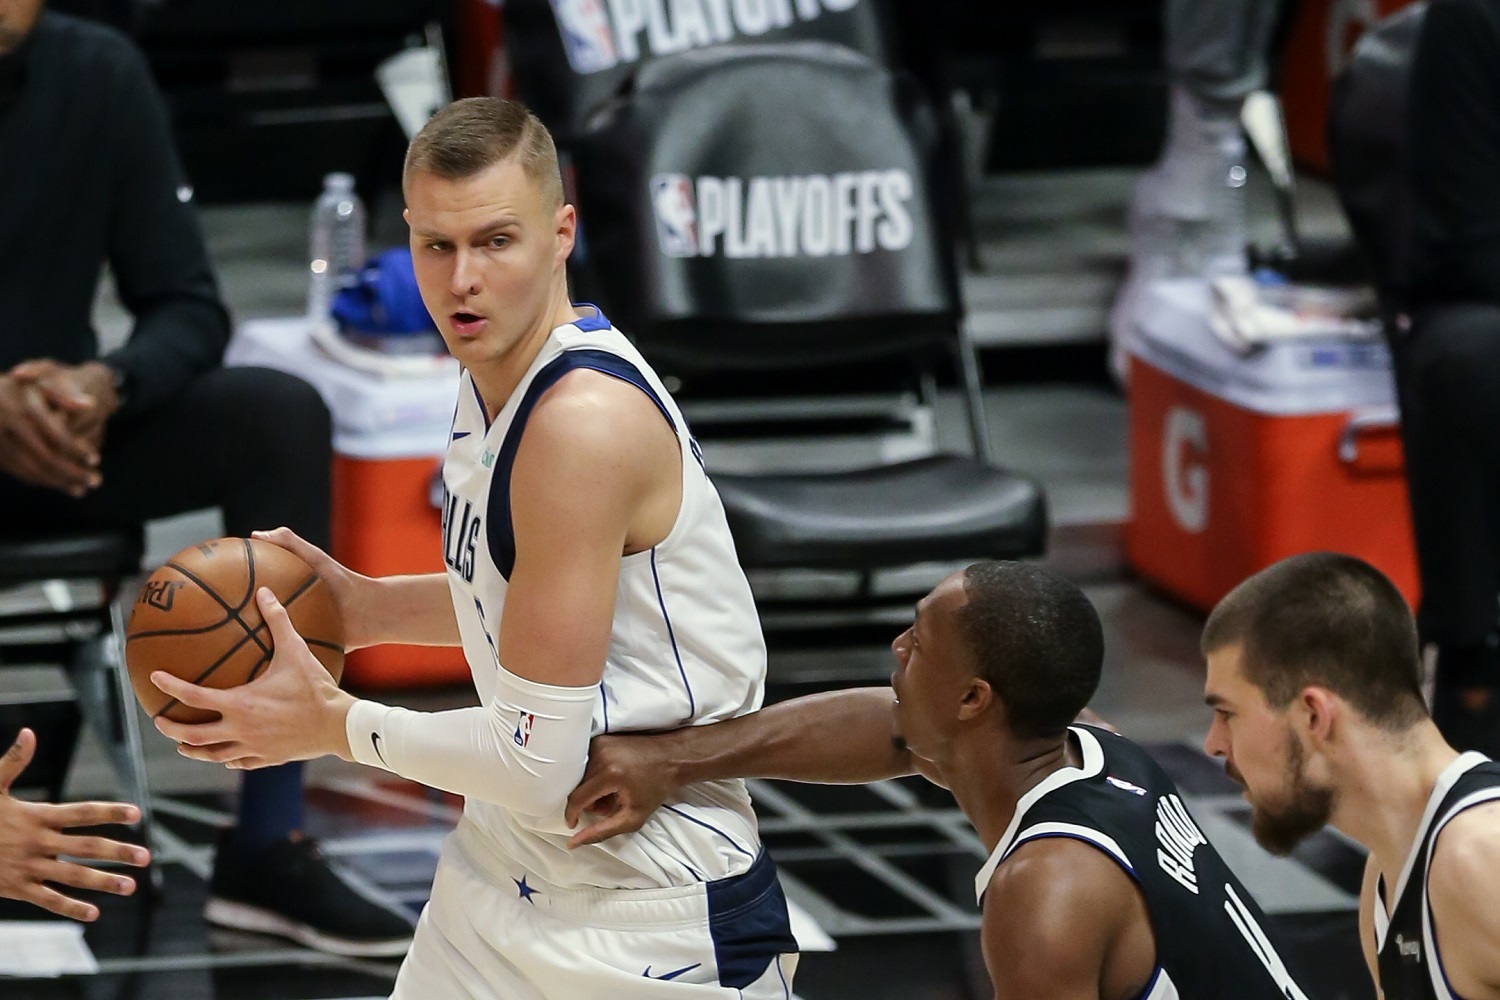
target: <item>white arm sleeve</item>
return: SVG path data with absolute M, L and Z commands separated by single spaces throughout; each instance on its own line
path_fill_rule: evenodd
M 434 788 L 493 803 L 527 816 L 548 816 L 561 813 L 567 797 L 583 775 L 587 759 L 594 705 L 599 695 L 598 685 L 583 688 L 546 685 L 518 677 L 499 665 L 494 697 L 483 706 L 432 713 L 415 711 L 358 699 L 347 714 L 346 731 L 352 753 L 357 762 L 387 770 Z

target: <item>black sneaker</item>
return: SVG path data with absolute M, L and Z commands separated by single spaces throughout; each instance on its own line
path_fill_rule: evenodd
M 320 951 L 355 957 L 398 957 L 405 954 L 413 937 L 414 921 L 404 910 L 334 869 L 312 839 L 294 831 L 291 837 L 259 852 L 239 851 L 222 841 L 216 856 L 204 917 L 212 925 L 285 937 Z

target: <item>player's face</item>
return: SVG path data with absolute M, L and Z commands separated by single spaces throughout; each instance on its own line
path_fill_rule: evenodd
M 1227 774 L 1244 788 L 1244 794 L 1252 809 L 1252 831 L 1260 844 L 1273 854 L 1288 855 L 1298 843 L 1327 824 L 1333 809 L 1333 789 L 1309 773 L 1306 751 L 1293 724 L 1291 706 L 1276 711 L 1267 702 L 1262 691 L 1243 676 L 1241 669 L 1242 650 L 1238 645 L 1214 651 L 1208 658 L 1206 697 L 1215 714 L 1205 745 L 1205 752 L 1225 760 Z
M 448 180 L 423 171 L 414 172 L 406 181 L 407 217 L 416 278 L 423 299 L 451 353 L 468 368 L 499 359 L 529 334 L 549 331 L 554 292 L 562 278 L 564 262 L 573 245 L 574 215 L 572 206 L 549 209 L 540 185 L 526 175 L 518 160 L 512 156 L 467 179 Z
M 962 572 L 949 577 L 917 604 L 914 624 L 894 640 L 891 646 L 898 663 L 891 682 L 897 698 L 893 737 L 924 759 L 937 759 L 959 720 L 961 702 L 973 679 L 967 645 L 959 632 L 958 613 L 966 603 Z
M 17 48 L 33 27 L 40 13 L 42 6 L 42 0 L 0 0 L 0 56 Z

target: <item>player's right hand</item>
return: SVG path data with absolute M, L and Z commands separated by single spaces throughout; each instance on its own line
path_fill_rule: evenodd
M 374 644 L 370 623 L 364 621 L 361 611 L 369 605 L 356 597 L 364 586 L 372 583 L 371 579 L 347 568 L 317 546 L 307 541 L 288 528 L 279 527 L 269 531 L 253 531 L 251 537 L 280 546 L 298 556 L 312 568 L 330 589 L 344 628 L 346 651 Z
M 32 903 L 59 915 L 83 921 L 93 921 L 100 915 L 97 906 L 65 895 L 49 884 L 128 895 L 136 888 L 132 877 L 94 869 L 62 857 L 145 866 L 151 857 L 144 847 L 93 836 L 63 834 L 67 828 L 108 824 L 132 824 L 140 820 L 138 807 L 126 803 L 96 802 L 57 804 L 23 801 L 12 797 L 8 789 L 31 761 L 35 748 L 35 734 L 24 728 L 10 748 L 0 759 L 0 896 Z
M 65 416 L 51 407 L 41 389 L 8 374 L 0 374 L 0 469 L 26 483 L 58 490 L 77 498 L 100 484 L 97 451 L 70 429 Z
M 587 817 L 591 822 L 570 837 L 569 848 L 576 848 L 640 829 L 648 819 L 680 786 L 674 769 L 661 753 L 656 753 L 658 737 L 647 735 L 618 736 L 602 735 L 592 738 L 588 763 L 583 777 L 567 800 L 565 819 L 570 829 Z

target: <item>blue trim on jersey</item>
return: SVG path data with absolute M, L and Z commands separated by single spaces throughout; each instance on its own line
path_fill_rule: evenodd
M 1136 1000 L 1146 1000 L 1150 995 L 1164 971 L 1164 966 L 1157 964 L 1152 976 L 1145 987 L 1137 997 Z
M 589 349 L 574 349 L 566 352 L 563 356 L 573 355 L 584 359 L 572 368 L 586 368 L 597 371 L 633 385 L 644 393 L 656 406 L 676 434 L 677 423 L 666 405 L 640 371 L 626 359 L 603 350 Z
M 664 600 L 656 564 L 656 550 L 654 546 L 651 550 L 651 567 L 659 604 L 673 649 L 675 659 L 689 699 L 689 708 L 688 719 L 692 719 L 696 715 L 695 700 L 692 689 L 687 677 L 678 646 L 675 639 L 675 634 Z
M 491 423 L 484 400 L 480 393 L 471 373 L 469 377 L 470 384 L 475 396 L 479 408 L 479 412 L 486 432 L 488 431 Z
M 791 991 L 790 986 L 786 979 L 781 963 L 781 956 L 779 955 L 775 958 L 775 963 L 779 978 L 782 984 L 784 992 L 784 1000 L 791 1000 Z
M 530 384 L 517 407 L 495 460 L 487 503 L 488 545 L 493 563 L 504 579 L 509 580 L 515 561 L 515 541 L 511 513 L 510 485 L 514 462 L 528 418 L 544 394 L 569 372 L 581 369 L 594 370 L 636 386 L 648 396 L 667 420 L 675 434 L 677 425 L 669 410 L 639 370 L 626 359 L 606 351 L 594 349 L 571 349 L 563 352 L 539 371 Z
M 661 807 L 675 814 L 720 836 L 736 850 L 746 856 L 754 856 L 740 845 L 730 836 L 711 824 L 692 816 L 678 808 L 670 805 L 664 805 Z
M 1022 845 L 1029 842 L 1047 839 L 1071 839 L 1091 846 L 1120 867 L 1135 881 L 1139 884 L 1141 880 L 1132 866 L 1098 843 L 1085 837 L 1070 833 L 1058 832 L 1047 832 L 1028 837 L 1022 833 L 1013 843 L 1006 853 L 1007 859 Z
M 601 678 L 600 684 L 601 700 L 601 704 L 603 712 L 603 732 L 607 734 L 609 730 L 607 699 L 607 693 L 604 682 Z
M 594 309 L 594 315 L 581 317 L 573 324 L 579 330 L 585 332 L 594 332 L 611 329 L 612 325 L 597 305 L 587 302 L 572 303 L 575 309 L 582 306 Z
M 740 875 L 708 883 L 706 887 L 710 933 L 713 940 L 719 985 L 740 990 L 760 980 L 772 962 L 782 954 L 799 951 L 791 931 L 787 903 L 770 856 L 763 850 L 748 870 Z
M 1465 1000 L 1465 998 L 1454 989 L 1450 980 L 1446 973 L 1446 969 L 1441 957 L 1440 951 L 1437 945 L 1437 936 L 1436 923 L 1430 912 L 1430 907 L 1428 917 L 1432 924 L 1433 931 L 1432 938 L 1432 957 L 1436 964 L 1437 969 L 1448 992 L 1457 1000 Z

